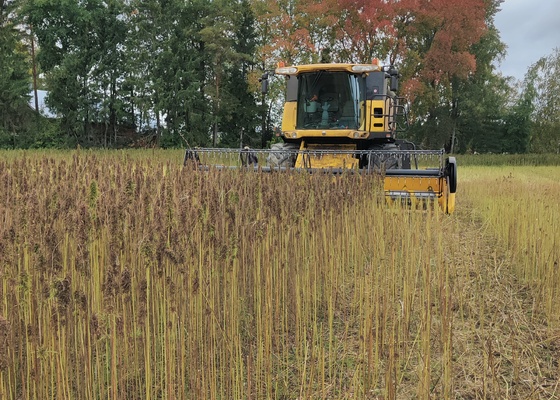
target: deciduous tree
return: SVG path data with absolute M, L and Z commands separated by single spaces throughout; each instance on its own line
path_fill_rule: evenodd
M 556 47 L 551 54 L 543 57 L 532 66 L 525 77 L 524 84 L 524 89 L 522 99 L 526 98 L 525 103 L 529 102 L 534 108 L 530 110 L 531 114 L 532 128 L 530 136 L 530 147 L 532 151 L 545 153 L 550 152 L 560 153 L 560 49 Z
M 31 82 L 28 58 L 25 49 L 21 41 L 21 32 L 16 28 L 15 14 L 17 2 L 4 0 L 0 0 L 0 51 L 1 55 L 0 60 L 0 133 L 14 135 L 23 131 L 26 120 L 30 114 L 28 105 Z
M 115 139 L 117 126 L 121 124 L 124 117 L 122 113 L 120 84 L 125 74 L 124 56 L 122 50 L 126 32 L 122 16 L 123 4 L 121 0 L 89 0 L 81 2 L 76 0 L 55 1 L 51 0 L 28 0 L 24 11 L 38 38 L 40 48 L 39 61 L 46 74 L 49 90 L 48 103 L 53 110 L 62 116 L 62 126 L 82 144 L 99 145 L 107 145 L 109 131 Z M 101 131 L 101 138 L 95 135 Z

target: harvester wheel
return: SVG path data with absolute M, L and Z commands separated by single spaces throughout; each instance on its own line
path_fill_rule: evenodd
M 381 151 L 396 152 L 392 154 L 382 155 L 375 154 L 368 157 L 368 168 L 381 171 L 391 169 L 397 169 L 401 168 L 399 160 L 395 154 L 399 149 L 397 145 L 393 143 L 385 143 L 387 144 L 376 145 L 370 146 L 368 150 Z
M 267 160 L 267 165 L 271 167 L 287 167 L 289 168 L 294 167 L 297 156 L 297 152 L 299 149 L 299 145 L 296 143 L 276 143 L 271 146 L 271 150 L 276 151 L 268 154 Z
M 449 178 L 449 192 L 452 193 L 456 193 L 457 185 L 457 168 L 456 161 L 455 157 L 449 157 L 447 161 L 447 166 L 446 166 L 448 178 Z

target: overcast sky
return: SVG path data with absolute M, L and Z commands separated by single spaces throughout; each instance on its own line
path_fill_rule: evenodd
M 552 54 L 554 48 L 560 48 L 560 0 L 505 0 L 501 5 L 501 11 L 495 16 L 495 26 L 500 32 L 501 39 L 507 46 L 507 55 L 498 68 L 506 76 L 512 76 L 518 79 L 523 79 L 528 68 L 542 57 Z

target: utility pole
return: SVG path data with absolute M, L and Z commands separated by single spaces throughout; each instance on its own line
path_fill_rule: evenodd
M 266 93 L 262 93 L 262 101 L 261 99 L 262 108 L 263 112 L 262 117 L 261 146 L 263 148 L 267 147 L 266 146 L 266 125 L 267 109 L 266 105 L 265 100 Z
M 452 133 L 451 145 L 450 148 L 450 154 L 454 154 L 454 147 L 456 135 L 456 129 L 455 125 L 454 125 Z

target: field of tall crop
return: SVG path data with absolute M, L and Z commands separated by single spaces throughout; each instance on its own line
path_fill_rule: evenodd
M 436 209 L 416 211 L 386 206 L 379 192 L 379 182 L 373 177 L 215 171 L 203 172 L 183 168 L 180 151 L 148 151 L 0 152 L 0 399 L 437 399 L 560 399 L 560 281 L 559 260 L 560 166 L 460 166 L 456 213 L 448 217 Z

